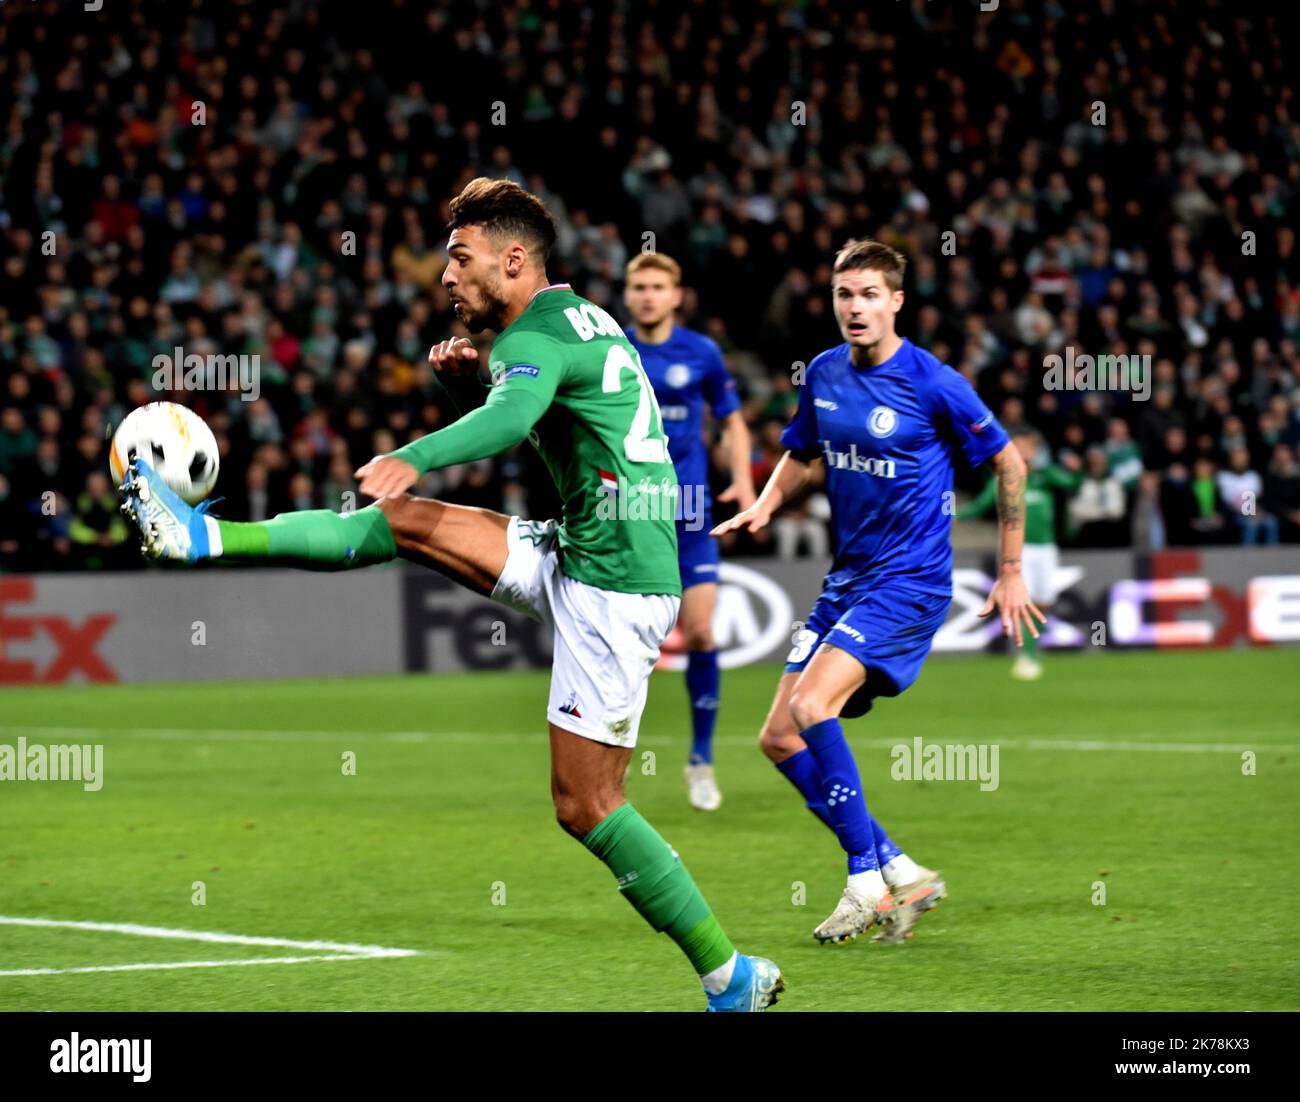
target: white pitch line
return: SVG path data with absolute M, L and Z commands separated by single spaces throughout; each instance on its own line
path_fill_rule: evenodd
M 316 940 L 312 941 L 221 933 L 120 923 L 44 919 L 18 916 L 0 916 L 0 926 L 61 929 L 118 934 L 128 936 L 250 946 L 277 947 L 313 951 L 328 955 L 213 961 L 172 962 L 79 967 L 63 969 L 30 969 L 0 970 L 0 977 L 98 972 L 156 970 L 272 964 L 294 964 L 333 960 L 355 960 L 406 957 L 420 955 L 414 950 Z
M 36 736 L 51 739 L 76 739 L 88 736 L 119 736 L 166 741 L 211 741 L 328 742 L 372 736 L 395 742 L 466 741 L 477 739 L 522 739 L 534 737 L 521 735 L 488 735 L 465 731 L 415 732 L 407 731 L 315 730 L 188 728 L 52 727 L 17 726 L 0 725 L 0 735 L 10 734 L 27 737 Z
M 0 925 L 71 929 L 135 936 L 229 944 L 289 948 L 379 956 L 412 956 L 417 951 L 318 940 L 312 941 L 219 933 L 123 923 L 59 920 L 10 916 L 0 916 Z
M 1084 752 L 1107 751 L 1136 752 L 1221 753 L 1252 751 L 1300 752 L 1300 745 L 1264 742 L 1252 744 L 1206 743 L 1185 742 L 1173 743 L 1125 741 L 1050 739 L 998 739 L 989 740 L 988 745 L 996 745 L 1002 748 L 1030 750 L 1059 750 Z M 867 740 L 867 745 L 877 748 L 890 748 L 900 745 L 911 751 L 913 744 L 908 740 Z M 933 739 L 924 740 L 926 746 L 961 742 L 956 738 L 942 741 Z
M 319 956 L 243 959 L 220 961 L 201 961 L 130 964 L 106 966 L 89 966 L 60 969 L 46 968 L 0 970 L 0 977 L 12 977 L 110 972 L 162 970 L 191 968 L 313 963 L 318 962 L 379 959 L 372 955 L 323 955 Z
M 146 740 L 200 743 L 206 741 L 247 741 L 281 743 L 312 742 L 335 742 L 372 737 L 396 743 L 451 742 L 493 742 L 530 743 L 544 741 L 544 734 L 506 732 L 436 731 L 312 730 L 189 728 L 52 727 L 16 726 L 0 726 L 0 734 L 51 739 L 83 739 L 88 736 L 119 736 Z M 1300 744 L 1265 741 L 1254 743 L 1184 742 L 1013 737 L 986 741 L 1010 749 L 1093 752 L 1099 751 L 1140 752 L 1205 753 L 1256 751 L 1300 753 Z M 877 747 L 912 746 L 910 739 L 854 739 L 855 744 Z M 717 735 L 714 742 L 730 745 L 754 744 L 757 738 L 740 735 Z M 664 746 L 680 741 L 668 736 L 646 735 L 641 742 Z M 943 744 L 970 741 L 953 737 L 942 740 L 926 738 L 926 744 Z
M 1109 742 L 1102 740 L 1057 742 L 1047 739 L 1026 740 L 1022 748 L 1012 741 L 1007 744 L 1015 748 L 1038 750 L 1066 749 L 1086 752 L 1112 750 L 1142 752 L 1207 753 L 1257 751 L 1262 750 L 1300 752 L 1300 745 L 1267 743 L 1249 744 L 1221 743 L 1148 743 L 1121 741 Z

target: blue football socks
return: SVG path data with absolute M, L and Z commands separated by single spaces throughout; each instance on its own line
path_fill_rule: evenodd
M 820 775 L 821 789 L 831 822 L 842 847 L 848 856 L 848 866 L 850 875 L 878 869 L 875 835 L 871 818 L 867 811 L 857 766 L 838 719 L 830 718 L 799 732 L 813 757 Z
M 692 744 L 690 758 L 690 764 L 712 764 L 712 743 L 719 701 L 720 681 L 717 650 L 689 652 L 686 674 L 686 686 L 691 705 L 692 721 Z

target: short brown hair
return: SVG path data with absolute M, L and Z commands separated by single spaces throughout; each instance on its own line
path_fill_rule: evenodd
M 662 271 L 669 275 L 675 286 L 680 286 L 682 281 L 682 273 L 680 265 L 673 259 L 666 254 L 655 252 L 644 252 L 638 254 L 628 261 L 625 270 L 625 280 L 630 278 L 635 273 L 644 269 Z
M 557 232 L 555 220 L 541 200 L 512 181 L 477 177 L 469 182 L 449 204 L 450 216 L 447 231 L 476 224 L 497 242 L 503 239 L 519 240 L 544 265 L 556 240 Z
M 856 270 L 872 270 L 880 272 L 891 292 L 901 291 L 907 261 L 904 255 L 891 247 L 878 241 L 850 239 L 837 253 L 833 269 L 833 275 Z

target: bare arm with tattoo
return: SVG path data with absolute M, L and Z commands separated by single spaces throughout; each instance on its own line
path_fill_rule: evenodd
M 1017 646 L 1023 646 L 1022 625 L 1037 639 L 1039 624 L 1045 624 L 1046 618 L 1029 599 L 1021 573 L 1021 559 L 1024 537 L 1026 465 L 1014 443 L 1009 443 L 990 460 L 996 474 L 996 498 L 999 523 L 999 548 L 998 577 L 980 616 L 990 615 L 995 607 L 999 610 L 1004 634 L 1008 638 L 1014 638 Z

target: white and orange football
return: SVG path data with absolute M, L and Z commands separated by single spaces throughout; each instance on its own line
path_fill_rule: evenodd
M 110 469 L 115 484 L 121 485 L 127 467 L 139 454 L 166 484 L 190 505 L 196 505 L 209 495 L 217 479 L 219 468 L 218 446 L 211 429 L 202 418 L 186 407 L 170 402 L 154 402 L 136 409 L 125 418 L 114 435 L 110 450 Z

